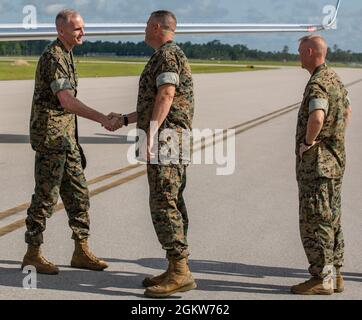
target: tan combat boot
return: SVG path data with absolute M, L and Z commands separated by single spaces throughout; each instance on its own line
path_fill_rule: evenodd
M 342 275 L 340 269 L 336 269 L 336 289 L 334 289 L 334 292 L 338 293 L 342 293 L 343 292 L 345 287 L 344 284 L 344 280 Z
M 28 248 L 23 260 L 21 268 L 22 269 L 27 266 L 31 266 L 35 267 L 36 271 L 41 274 L 55 275 L 59 273 L 59 269 L 55 265 L 44 258 L 41 253 L 40 246 L 36 246 L 28 244 Z
M 108 264 L 104 261 L 99 259 L 92 254 L 89 249 L 87 239 L 82 239 L 84 240 L 75 240 L 75 250 L 73 254 L 71 262 L 71 266 L 75 268 L 87 269 L 97 271 L 101 271 L 107 268 Z
M 170 259 L 169 261 L 171 265 L 171 269 L 169 273 L 161 284 L 150 287 L 146 289 L 144 294 L 148 297 L 153 298 L 162 298 L 167 297 L 175 293 L 180 292 L 185 292 L 196 288 L 197 286 L 195 281 L 190 271 L 186 258 L 180 260 Z
M 333 294 L 334 290 L 333 285 L 333 278 L 331 278 L 327 280 L 320 279 L 312 277 L 312 278 L 305 282 L 291 287 L 291 292 L 295 294 L 306 295 L 329 295 Z
M 146 277 L 143 281 L 142 283 L 145 288 L 161 284 L 165 279 L 170 272 L 172 268 L 172 266 L 171 262 L 169 262 L 167 270 L 163 273 L 157 276 L 150 278 L 151 277 Z M 187 263 L 189 266 L 189 260 L 187 256 Z
M 167 270 L 163 273 L 157 276 L 150 278 L 151 277 L 146 277 L 143 281 L 142 283 L 145 288 L 150 287 L 161 284 L 166 278 L 170 272 L 172 268 L 172 264 L 169 262 Z

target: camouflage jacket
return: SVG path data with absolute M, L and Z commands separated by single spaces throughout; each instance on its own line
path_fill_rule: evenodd
M 193 81 L 190 67 L 187 58 L 184 53 L 173 41 L 169 41 L 162 46 L 154 53 L 145 67 L 139 82 L 139 90 L 137 106 L 137 114 L 138 116 L 137 127 L 147 133 L 149 128 L 156 97 L 159 87 L 165 84 L 174 84 L 176 88 L 175 96 L 168 115 L 160 127 L 159 133 L 166 129 L 173 129 L 179 136 L 179 141 L 180 145 L 176 147 L 180 149 L 182 142 L 182 130 L 191 136 L 192 123 L 194 112 L 194 102 Z M 179 152 L 179 159 L 189 160 L 190 154 Z M 166 142 L 160 137 L 159 146 L 161 155 L 162 144 Z M 190 146 L 185 143 L 184 147 L 189 150 Z
M 338 75 L 330 68 L 325 63 L 317 68 L 306 86 L 302 104 L 299 111 L 296 138 L 296 171 L 298 180 L 312 180 L 321 177 L 335 179 L 342 178 L 344 173 L 346 160 L 344 139 L 345 137 L 345 125 L 344 114 L 349 104 L 348 93 Z M 300 143 L 303 143 L 306 136 L 308 120 L 311 110 L 311 104 L 315 104 L 316 101 L 329 107 L 325 109 L 326 114 L 322 130 L 315 141 L 321 141 L 306 152 L 305 152 L 301 160 L 299 154 Z M 323 109 L 318 107 L 313 110 L 319 109 Z
M 39 60 L 37 67 L 30 123 L 30 140 L 32 147 L 35 151 L 44 151 L 51 150 L 56 151 L 73 150 L 76 144 L 75 131 L 75 115 L 68 112 L 61 106 L 56 94 L 62 90 L 69 89 L 76 97 L 78 80 L 73 58 L 72 52 L 68 52 L 61 41 L 57 39 L 45 49 Z

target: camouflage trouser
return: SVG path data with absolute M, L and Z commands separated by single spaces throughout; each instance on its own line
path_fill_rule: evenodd
M 35 158 L 35 192 L 32 197 L 32 201 L 27 213 L 28 215 L 26 221 L 27 230 L 25 234 L 25 240 L 28 244 L 39 245 L 43 243 L 43 233 L 46 227 L 46 218 L 50 218 L 54 212 L 54 208 L 57 203 L 60 194 L 69 218 L 69 225 L 73 232 L 72 239 L 84 239 L 89 237 L 89 225 L 90 223 L 88 214 L 89 206 L 89 194 L 87 184 L 81 164 L 81 160 L 78 148 L 77 149 L 72 152 L 55 153 L 51 152 L 43 153 L 37 152 Z
M 179 259 L 189 256 L 187 240 L 188 223 L 188 216 L 183 196 L 183 192 L 186 185 L 186 166 L 182 165 L 155 165 L 147 164 L 148 179 L 150 190 L 150 197 L 149 201 L 152 219 L 155 230 L 163 249 L 167 251 L 167 257 Z
M 341 224 L 341 194 L 342 180 L 320 178 L 315 180 L 306 182 L 299 181 L 299 210 L 300 230 L 302 242 L 310 265 L 309 271 L 313 277 L 324 278 L 330 275 L 334 266 L 338 268 L 342 267 L 344 262 L 344 242 Z

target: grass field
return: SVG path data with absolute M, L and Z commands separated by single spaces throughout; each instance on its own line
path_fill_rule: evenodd
M 145 62 L 140 60 L 134 62 L 138 63 L 122 63 L 122 61 L 107 60 L 107 61 L 85 59 L 77 59 L 77 68 L 79 77 L 106 77 L 129 76 L 139 76 L 143 70 Z M 25 80 L 34 79 L 35 71 L 37 62 L 36 58 L 26 59 L 28 65 L 14 65 L 14 61 L 18 61 L 17 59 L 13 60 L 9 59 L 0 59 L 0 80 Z M 193 74 L 202 73 L 215 73 L 236 72 L 240 72 L 261 70 L 267 68 L 254 67 L 256 68 L 238 66 L 238 65 L 233 66 L 227 65 L 206 65 L 199 64 L 195 65 L 191 65 Z
M 284 62 L 278 61 L 265 61 L 245 60 L 241 60 L 237 61 L 233 60 L 202 60 L 190 59 L 190 63 L 205 64 L 219 64 L 223 65 L 228 64 L 237 65 L 270 66 L 276 66 L 274 67 L 283 66 L 300 66 L 300 61 L 288 61 Z M 134 57 L 136 58 L 128 57 L 120 57 L 114 56 L 116 57 L 82 57 L 81 60 L 88 61 L 95 61 L 99 60 L 108 61 L 114 61 L 135 62 L 143 62 L 147 61 L 147 58 L 142 58 Z M 357 64 L 343 63 L 337 62 L 339 63 L 329 63 L 329 65 L 333 67 L 354 68 L 362 68 L 362 64 Z
M 80 77 L 105 77 L 128 76 L 140 76 L 147 58 L 113 57 L 76 57 L 78 73 Z M 230 61 L 208 60 L 190 60 L 192 70 L 194 74 L 201 73 L 214 73 L 235 72 L 254 71 L 283 66 L 300 66 L 300 63 L 296 61 L 281 62 L 271 61 L 253 61 L 249 60 L 243 61 Z M 34 79 L 35 70 L 38 57 L 0 57 L 0 80 L 21 80 Z M 361 68 L 362 65 L 352 65 L 344 63 L 331 63 L 331 67 L 348 67 Z M 14 61 L 25 60 L 30 64 L 27 66 L 19 66 L 13 65 Z
M 252 65 L 256 66 L 260 65 L 277 66 L 299 66 L 301 62 L 297 61 L 288 61 L 284 62 L 280 61 L 267 61 L 245 60 L 207 60 L 189 59 L 191 63 L 216 64 L 231 64 L 248 65 Z M 95 61 L 99 60 L 106 61 L 112 61 L 135 62 L 144 62 L 148 60 L 148 58 L 136 57 L 126 57 L 111 56 L 107 57 L 81 57 L 80 59 L 84 61 Z M 355 67 L 362 68 L 362 64 L 357 64 L 343 63 L 340 62 L 336 63 L 328 63 L 334 67 Z

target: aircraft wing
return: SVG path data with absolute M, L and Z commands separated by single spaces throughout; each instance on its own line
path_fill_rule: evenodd
M 334 14 L 327 24 L 178 24 L 176 34 L 182 35 L 205 34 L 229 34 L 252 33 L 294 32 L 313 32 L 320 31 L 332 28 L 336 22 L 341 0 L 338 0 Z M 36 26 L 19 24 L 0 24 L 0 41 L 36 40 L 47 40 L 54 39 L 57 35 L 54 24 L 37 24 Z M 85 24 L 86 37 L 122 36 L 131 36 L 144 35 L 146 26 L 145 24 L 115 24 L 110 23 L 106 24 Z

